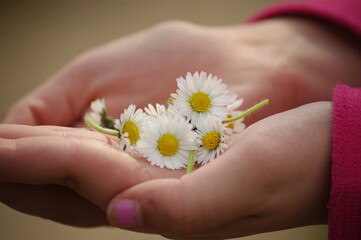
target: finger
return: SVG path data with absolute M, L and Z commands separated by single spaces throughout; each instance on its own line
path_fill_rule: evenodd
M 54 125 L 71 125 L 72 122 L 81 117 L 82 111 L 87 104 L 88 98 L 83 98 L 87 93 L 82 88 L 82 83 L 81 78 L 86 77 L 80 73 L 75 65 L 75 67 L 67 67 L 61 71 L 51 79 L 16 103 L 8 110 L 5 116 L 4 123 L 12 123 L 34 125 L 41 125 L 45 124 Z
M 52 184 L 52 183 L 64 185 L 86 196 L 99 206 L 105 208 L 110 199 L 123 190 L 141 182 L 156 178 L 167 177 L 178 177 L 182 175 L 183 171 L 171 171 L 152 166 L 143 160 L 138 161 L 131 157 L 127 154 L 97 140 L 87 139 L 56 137 L 45 137 L 41 136 L 16 139 L 0 139 L 0 179 L 5 181 L 32 184 Z
M 0 197 L 0 201 L 12 208 L 22 212 L 69 225 L 83 227 L 91 227 L 108 225 L 105 212 L 77 193 L 63 186 L 53 185 L 31 185 L 12 183 L 2 182 L 0 185 L 1 192 Z
M 14 124 L 0 124 L 0 137 L 7 139 L 13 139 L 29 137 L 42 136 L 57 136 L 65 138 L 72 138 L 89 139 L 96 140 L 102 142 L 107 143 L 116 147 L 118 146 L 118 138 L 109 136 L 85 129 L 79 129 L 67 127 L 51 126 L 33 126 Z
M 55 183 L 67 186 L 87 196 L 91 199 L 99 206 L 105 207 L 109 197 L 136 183 L 143 181 L 149 177 L 148 173 L 141 169 L 141 165 L 127 154 L 105 144 L 92 140 L 84 140 L 73 138 L 49 137 L 32 137 L 13 140 L 0 139 L 0 179 L 6 181 L 33 184 L 44 184 Z
M 259 179 L 259 173 L 254 171 L 254 167 L 252 161 L 242 161 L 242 159 L 236 159 L 231 156 L 241 156 L 247 151 L 241 145 L 238 149 L 233 148 L 220 157 L 217 161 L 203 167 L 191 174 L 183 176 L 181 179 L 162 179 L 149 181 L 127 190 L 113 199 L 108 207 L 108 218 L 113 225 L 121 227 L 128 227 L 141 226 L 150 227 L 159 232 L 165 232 L 175 234 L 190 234 L 212 228 L 216 226 L 225 224 L 236 219 L 240 216 L 245 216 L 255 215 L 263 213 L 265 204 L 265 199 L 258 197 L 266 195 L 258 193 L 266 190 L 262 187 L 254 187 L 266 185 Z M 224 202 L 224 196 L 227 196 L 227 203 Z M 248 206 L 254 206 L 252 209 Z

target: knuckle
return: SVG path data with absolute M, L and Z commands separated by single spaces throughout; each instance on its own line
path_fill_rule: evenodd
M 171 21 L 168 21 L 155 25 L 153 28 L 154 31 L 158 31 L 164 33 L 170 33 L 185 32 L 195 28 L 198 25 L 195 25 L 191 23 L 184 21 L 175 20 Z
M 162 43 L 168 43 L 177 44 L 175 43 L 183 44 L 188 41 L 193 41 L 200 36 L 200 31 L 196 31 L 202 27 L 191 23 L 180 21 L 168 21 L 170 22 L 161 23 L 149 29 L 148 41 L 152 42 L 153 40 L 159 42 L 160 38 Z
M 66 130 L 55 130 L 55 134 L 60 137 L 65 138 L 71 137 L 71 132 Z
M 155 178 L 151 175 L 151 174 L 150 170 L 142 165 L 139 165 L 130 171 L 132 172 L 130 172 L 132 176 L 140 176 L 142 180 L 141 181 L 145 182 Z

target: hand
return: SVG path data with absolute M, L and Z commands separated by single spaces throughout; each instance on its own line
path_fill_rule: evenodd
M 154 102 L 164 103 L 171 92 L 175 92 L 176 86 L 175 78 L 185 76 L 186 72 L 205 71 L 212 73 L 224 79 L 234 93 L 245 99 L 244 109 L 267 97 L 271 100 L 270 106 L 246 119 L 250 123 L 266 116 L 310 102 L 322 100 L 331 100 L 331 90 L 337 81 L 341 80 L 352 86 L 361 74 L 361 63 L 360 54 L 356 51 L 358 42 L 353 40 L 351 36 L 334 26 L 319 22 L 300 18 L 278 18 L 257 23 L 225 27 L 207 27 L 177 22 L 161 24 L 152 28 L 94 49 L 78 57 L 41 86 L 10 108 L 4 122 L 34 125 L 52 125 L 73 126 L 81 120 L 91 101 L 100 97 L 105 97 L 110 114 L 114 117 L 118 117 L 120 112 L 131 103 L 141 107 Z
M 144 160 L 137 161 L 124 152 L 117 150 L 118 144 L 114 139 L 106 137 L 104 135 L 86 130 L 51 126 L 31 126 L 3 124 L 0 128 L 0 201 L 17 210 L 29 214 L 39 216 L 59 222 L 76 226 L 88 227 L 108 224 L 104 210 L 113 197 L 133 185 L 156 178 L 172 178 L 181 176 L 184 171 L 171 171 L 152 166 Z
M 307 105 L 266 118 L 252 125 L 244 131 L 226 153 L 214 161 L 189 174 L 177 179 L 165 179 L 153 180 L 142 183 L 128 189 L 113 198 L 108 206 L 108 214 L 110 221 L 114 226 L 126 227 L 118 218 L 125 215 L 135 217 L 138 226 L 129 230 L 153 232 L 169 237 L 180 236 L 184 239 L 219 239 L 230 238 L 277 230 L 327 222 L 327 211 L 326 206 L 328 199 L 330 176 L 331 133 L 332 127 L 332 102 L 320 102 Z M 119 207 L 124 200 L 127 204 L 131 203 L 136 211 L 130 212 Z

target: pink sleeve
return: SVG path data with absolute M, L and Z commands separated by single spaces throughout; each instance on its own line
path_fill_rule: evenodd
M 329 240 L 361 240 L 361 89 L 354 89 L 339 83 L 334 90 L 334 95 L 333 99 L 334 103 L 333 118 L 334 116 L 333 131 L 332 179 L 331 186 L 331 192 L 328 206 L 329 210 Z
M 287 15 L 297 15 L 310 16 L 320 18 L 335 23 L 348 29 L 356 34 L 361 37 L 361 0 L 310 0 L 308 1 L 299 1 L 287 2 L 276 5 L 272 7 L 267 8 L 252 17 L 248 22 L 258 21 L 259 20 L 269 18 L 276 16 Z
M 332 174 L 331 184 L 330 199 L 328 204 L 329 212 L 329 240 L 361 240 L 361 89 L 353 89 L 343 84 L 338 84 L 334 90 L 333 135 Z M 309 0 L 311 1 L 285 2 L 268 8 L 253 16 L 248 22 L 252 22 L 273 17 L 285 15 L 298 15 L 314 17 L 331 22 L 347 29 L 361 37 L 361 0 Z

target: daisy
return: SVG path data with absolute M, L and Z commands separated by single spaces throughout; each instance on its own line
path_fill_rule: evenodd
M 105 113 L 105 102 L 104 98 L 99 98 L 101 99 L 97 99 L 91 102 L 90 109 L 91 107 L 91 112 L 89 113 L 92 118 L 96 124 L 101 126 L 102 124 L 102 120 L 101 122 L 102 117 Z
M 90 109 L 91 107 L 91 112 L 89 113 L 94 122 L 99 126 L 106 128 L 113 129 L 114 129 L 114 120 L 110 117 L 107 114 L 106 108 L 105 106 L 105 102 L 104 98 L 99 98 L 101 99 L 96 99 L 95 101 L 91 102 Z
M 238 110 L 235 109 L 238 109 L 243 103 L 243 99 L 238 99 L 237 101 L 237 95 L 235 94 L 233 95 L 231 95 L 232 101 L 233 102 L 229 105 L 227 107 L 229 114 L 228 112 L 227 118 L 231 118 L 240 115 L 242 112 Z M 243 118 L 230 123 L 227 123 L 225 126 L 225 130 L 227 135 L 233 135 L 233 134 L 242 132 L 245 128 L 245 124 L 243 123 L 243 119 Z
M 225 142 L 225 138 L 226 138 L 224 126 L 219 119 L 212 117 L 203 117 L 205 118 L 200 118 L 196 125 L 196 130 L 199 135 L 198 140 L 199 147 L 196 153 L 196 162 L 203 165 L 216 158 L 222 153 L 223 153 L 228 146 Z
M 156 118 L 164 114 L 166 114 L 170 111 L 163 105 L 161 105 L 157 103 L 155 107 L 152 104 L 148 104 L 148 107 L 145 107 L 144 110 L 150 118 L 151 117 Z
M 142 132 L 143 126 L 146 120 L 146 116 L 141 109 L 135 110 L 136 106 L 132 104 L 120 115 L 120 119 L 117 119 L 115 123 L 115 128 L 119 130 L 120 134 L 120 147 L 127 152 L 136 156 L 137 152 L 137 144 L 140 138 Z
M 151 119 L 145 123 L 144 130 L 138 144 L 138 151 L 152 164 L 162 168 L 165 167 L 171 169 L 179 169 L 184 167 L 187 165 L 189 153 L 190 150 L 195 150 L 196 146 L 195 143 L 196 133 L 192 130 L 193 126 L 190 124 L 182 117 L 172 114 L 168 115 L 164 114 L 159 116 L 156 118 L 149 118 Z
M 234 111 L 240 107 L 243 103 L 243 99 L 242 98 L 237 100 L 237 94 L 233 94 L 229 96 L 231 97 L 230 98 L 231 104 L 230 103 L 227 107 L 229 113 L 230 112 Z
M 246 126 L 243 122 L 243 118 L 238 120 L 237 120 L 230 123 L 225 123 L 225 133 L 229 136 L 234 136 L 234 134 L 239 133 L 240 133 L 244 130 Z M 232 118 L 239 115 L 243 113 L 242 111 L 234 111 L 227 115 L 227 118 Z
M 171 96 L 174 100 L 174 108 L 182 115 L 187 117 L 194 122 L 199 118 L 211 115 L 222 118 L 226 118 L 228 111 L 227 106 L 231 104 L 232 97 L 228 95 L 227 85 L 221 82 L 223 81 L 210 73 L 208 76 L 206 72 L 201 72 L 200 74 L 197 72 L 193 74 L 187 73 L 186 79 L 181 77 L 177 79 L 177 84 L 178 88 L 175 93 L 171 94 Z

